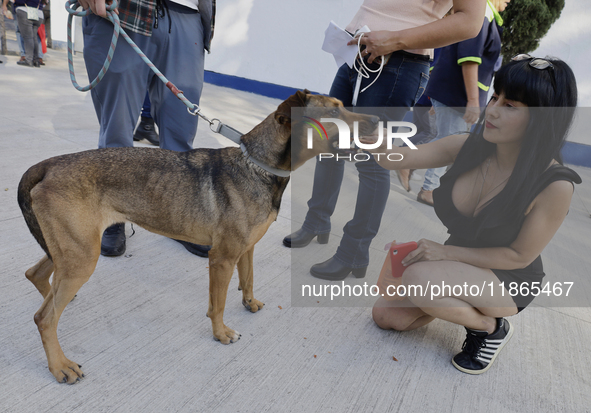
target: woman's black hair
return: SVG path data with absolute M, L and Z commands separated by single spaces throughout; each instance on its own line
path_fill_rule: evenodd
M 502 67 L 495 75 L 494 90 L 497 95 L 504 94 L 506 98 L 524 103 L 529 107 L 530 115 L 529 123 L 524 134 L 518 158 L 512 173 L 504 189 L 486 205 L 493 211 L 489 218 L 495 220 L 510 217 L 523 217 L 535 194 L 537 180 L 553 160 L 563 163 L 560 153 L 573 120 L 577 99 L 577 89 L 574 74 L 568 65 L 561 60 L 546 58 L 554 68 L 537 69 L 529 65 L 531 59 L 510 62 Z M 473 169 L 484 162 L 488 157 L 493 155 L 496 149 L 496 144 L 486 141 L 483 136 L 485 112 L 483 112 L 476 126 L 459 153 L 455 163 L 450 172 L 456 176 Z

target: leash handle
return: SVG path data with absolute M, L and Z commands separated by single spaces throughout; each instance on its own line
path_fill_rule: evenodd
M 110 48 L 102 68 L 96 78 L 88 85 L 83 87 L 79 85 L 76 79 L 73 64 L 72 50 L 73 50 L 71 30 L 72 32 L 72 24 L 73 16 L 83 17 L 93 12 L 90 10 L 85 10 L 79 11 L 77 10 L 80 5 L 77 0 L 68 0 L 65 4 L 66 11 L 69 13 L 67 24 L 67 33 L 68 61 L 70 77 L 73 85 L 76 89 L 83 92 L 88 91 L 95 87 L 105 75 L 111 63 L 116 45 L 118 40 L 120 28 L 120 21 L 116 13 L 113 12 L 118 6 L 117 0 L 113 0 L 112 4 L 106 6 L 108 19 L 114 24 L 114 30 Z

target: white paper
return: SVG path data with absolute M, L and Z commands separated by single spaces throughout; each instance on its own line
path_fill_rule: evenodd
M 347 44 L 353 37 L 348 33 L 337 25 L 332 20 L 325 32 L 325 38 L 321 49 L 327 52 L 333 54 L 337 65 L 339 67 L 346 63 L 347 63 L 349 67 L 353 67 L 353 63 L 357 54 L 357 45 L 348 46 Z

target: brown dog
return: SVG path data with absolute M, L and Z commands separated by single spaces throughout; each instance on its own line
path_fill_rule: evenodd
M 45 299 L 34 318 L 39 330 L 51 372 L 59 382 L 76 383 L 83 375 L 79 365 L 65 357 L 58 341 L 56 329 L 61 313 L 93 272 L 100 254 L 101 235 L 106 228 L 115 223 L 129 221 L 158 234 L 194 243 L 213 245 L 209 255 L 210 293 L 207 315 L 211 318 L 214 338 L 225 344 L 237 341 L 241 335 L 224 325 L 223 316 L 228 285 L 233 272 L 237 265 L 244 306 L 254 313 L 263 307 L 263 303 L 253 298 L 253 248 L 277 217 L 283 192 L 289 180 L 265 171 L 245 157 L 239 148 L 198 149 L 187 152 L 176 152 L 143 148 L 114 148 L 88 151 L 48 159 L 30 168 L 22 177 L 18 191 L 18 200 L 29 229 L 47 255 L 25 273 Z M 299 106 L 313 111 L 328 108 L 331 117 L 343 119 L 348 123 L 359 120 L 361 132 L 371 132 L 376 126 L 377 118 L 348 112 L 337 99 L 298 91 L 279 106 L 277 110 L 241 139 L 250 156 L 277 169 L 293 170 L 321 152 L 331 152 L 339 131 L 334 125 L 326 127 L 329 140 L 316 137 L 312 149 L 308 148 L 305 122 L 292 120 L 291 109 Z M 53 272 L 51 286 L 48 280 Z

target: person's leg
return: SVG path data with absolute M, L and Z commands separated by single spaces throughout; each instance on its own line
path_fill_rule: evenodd
M 365 268 L 369 263 L 369 247 L 379 228 L 382 216 L 390 191 L 390 171 L 382 168 L 372 158 L 368 161 L 357 162 L 356 166 L 359 172 L 359 186 L 354 216 L 344 227 L 344 235 L 334 257 L 344 265 L 351 268 Z M 371 108 L 386 107 L 387 111 L 380 118 L 387 116 L 387 120 L 401 120 L 407 112 L 421 96 L 428 80 L 429 63 L 425 61 L 393 55 L 377 81 L 366 91 L 360 94 L 358 101 L 358 106 Z
M 148 92 L 146 92 L 146 94 L 143 105 L 142 104 L 141 115 L 142 117 L 151 118 L 151 103 Z
M 41 49 L 41 45 L 40 40 L 38 36 L 38 30 L 42 22 L 42 19 L 40 19 L 36 21 L 32 21 L 33 43 L 33 62 L 35 66 L 39 67 L 39 61 Z
M 199 13 L 187 14 L 175 11 L 174 6 L 169 4 L 169 13 L 172 22 L 171 26 L 167 17 L 159 19 L 159 27 L 152 32 L 153 42 L 151 49 L 146 54 L 174 85 L 181 90 L 187 99 L 194 104 L 199 104 L 203 85 L 204 65 L 203 30 Z M 151 80 L 149 86 L 149 92 L 152 108 L 151 113 L 159 129 L 160 141 L 160 148 L 178 151 L 185 151 L 193 149 L 193 142 L 197 131 L 198 117 L 188 113 L 187 108 L 155 75 L 151 75 Z
M 35 41 L 32 21 L 27 19 L 27 13 L 22 10 L 17 10 L 17 22 L 21 36 L 23 40 L 25 52 L 25 61 L 28 66 L 32 66 L 33 64 L 34 53 L 35 45 Z
M 435 317 L 474 329 L 492 332 L 495 327 L 495 318 L 513 315 L 517 313 L 517 308 L 508 291 L 500 285 L 500 281 L 492 271 L 460 262 L 444 261 L 433 261 L 431 262 L 419 262 L 407 267 L 403 275 L 403 282 L 406 287 L 413 286 L 414 293 L 408 294 L 408 299 L 425 313 Z
M 399 331 L 409 331 L 424 326 L 432 321 L 436 318 L 429 315 L 413 304 L 407 298 L 401 301 L 388 301 L 381 296 L 373 306 L 372 313 L 372 317 L 374 321 L 380 328 L 388 330 L 391 329 Z
M 420 145 L 430 141 L 435 137 L 434 128 L 434 124 L 432 127 L 430 120 L 430 114 L 431 106 L 421 105 L 418 104 L 413 107 L 413 118 L 412 122 L 417 128 L 417 133 L 409 139 L 414 145 Z M 411 192 L 410 180 L 415 170 L 409 169 L 397 169 L 396 173 L 400 183 L 407 192 Z M 404 142 L 401 146 L 408 146 Z
M 321 160 L 317 158 L 314 176 L 312 195 L 308 202 L 308 212 L 301 228 L 311 234 L 328 234 L 331 229 L 330 218 L 334 211 L 339 195 L 344 172 L 345 161 L 341 160 L 335 160 L 334 158 Z M 340 67 L 333 81 L 329 95 L 342 101 L 345 106 L 350 106 L 353 92 L 351 81 L 354 72 L 345 64 Z
M 134 133 L 133 140 L 138 141 L 145 139 L 149 141 L 153 145 L 159 146 L 159 136 L 155 129 L 155 124 L 154 120 L 151 115 L 151 104 L 148 91 L 146 94 L 141 110 L 140 121 Z
M 433 141 L 447 136 L 459 133 L 464 133 L 469 131 L 469 127 L 463 119 L 464 113 L 443 104 L 431 98 L 435 112 L 437 134 Z M 438 187 L 439 187 L 439 179 L 444 174 L 446 169 L 445 167 L 428 169 L 425 175 L 425 180 L 422 187 L 423 191 L 432 191 Z
M 26 56 L 24 44 L 24 40 L 22 37 L 20 32 L 18 22 L 16 25 L 16 31 L 17 43 L 19 47 L 19 52 L 21 57 L 21 61 L 26 60 Z
M 43 52 L 43 48 L 42 41 L 39 35 L 37 35 L 38 45 L 38 53 L 39 59 L 41 59 L 42 60 L 44 56 Z
M 427 143 L 433 139 L 436 135 L 434 132 L 434 125 L 431 125 L 430 114 L 431 106 L 413 106 L 413 122 L 417 128 L 417 132 L 414 136 L 409 139 L 413 144 L 418 145 L 422 144 Z M 402 146 L 406 146 L 404 143 Z
M 99 148 L 112 147 L 133 147 L 133 133 L 140 111 L 141 105 L 145 96 L 149 68 L 131 47 L 128 43 L 121 39 L 118 43 L 109 69 L 100 83 L 90 92 L 100 126 L 99 141 Z M 102 67 L 109 49 L 114 26 L 107 20 L 92 14 L 83 18 L 84 50 L 84 57 L 89 79 L 95 79 Z M 152 38 L 129 31 L 130 38 L 143 50 L 147 50 Z
M 149 68 L 126 41 L 120 38 L 108 71 L 98 85 L 90 91 L 100 127 L 98 148 L 117 147 L 133 147 L 133 133 L 140 110 L 140 106 L 145 95 L 146 91 Z M 94 79 L 102 68 L 110 46 L 114 26 L 106 19 L 91 14 L 83 18 L 84 50 L 84 58 L 89 79 Z M 125 251 L 125 224 L 115 224 L 108 228 L 103 234 L 101 246 L 101 254 L 107 256 L 121 256 Z M 150 42 L 149 37 L 129 32 L 130 37 L 142 50 L 146 50 Z
M 444 261 L 420 262 L 407 267 L 403 275 L 403 283 L 407 288 L 409 301 L 429 316 L 465 326 L 467 335 L 462 347 L 462 351 L 453 357 L 452 363 L 458 370 L 470 374 L 481 374 L 488 370 L 513 333 L 512 325 L 503 318 L 517 314 L 518 309 L 508 290 L 501 284 L 498 277 L 490 270 L 459 262 Z
M 153 29 L 151 46 L 145 53 L 152 61 L 178 89 L 182 90 L 185 97 L 194 104 L 199 104 L 203 85 L 204 69 L 204 59 L 203 30 L 200 15 L 180 8 L 174 4 L 168 3 L 168 10 L 170 22 L 167 16 L 159 20 L 158 28 Z M 151 113 L 159 129 L 160 148 L 178 151 L 187 151 L 193 149 L 193 143 L 197 129 L 198 117 L 188 113 L 186 105 L 175 96 L 157 76 L 151 74 L 149 85 L 149 99 L 151 103 Z M 191 254 L 206 258 L 211 247 L 178 240 Z

